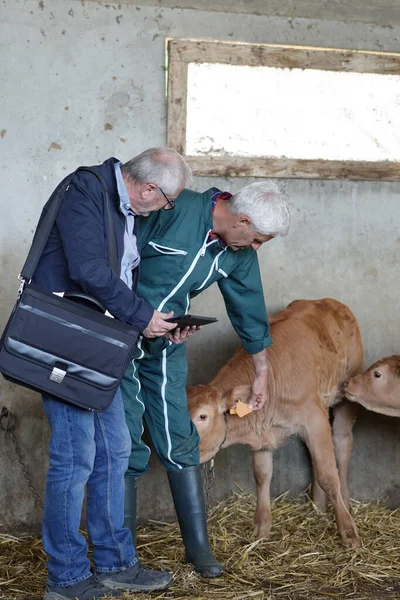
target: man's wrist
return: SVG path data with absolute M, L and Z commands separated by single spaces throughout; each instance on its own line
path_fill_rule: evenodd
M 256 377 L 262 377 L 267 375 L 268 373 L 268 366 L 264 366 L 266 367 L 260 367 L 256 368 L 255 373 Z
M 266 378 L 268 370 L 268 359 L 267 350 L 265 349 L 260 352 L 252 355 L 253 365 L 254 365 L 255 373 L 256 378 Z

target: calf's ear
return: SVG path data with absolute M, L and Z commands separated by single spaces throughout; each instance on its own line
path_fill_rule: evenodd
M 230 393 L 223 398 L 224 402 L 224 406 L 225 410 L 227 410 L 235 408 L 236 402 L 238 400 L 242 401 L 243 403 L 247 403 L 251 397 L 252 387 L 251 385 L 242 385 L 236 386 L 232 389 Z

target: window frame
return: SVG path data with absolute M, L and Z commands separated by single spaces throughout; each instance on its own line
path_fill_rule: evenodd
M 396 53 L 339 49 L 292 46 L 274 44 L 257 44 L 176 38 L 167 40 L 168 81 L 167 90 L 167 144 L 183 155 L 195 175 L 208 176 L 243 177 L 266 177 L 322 179 L 377 180 L 400 181 L 400 161 L 345 161 L 318 159 L 300 159 L 234 155 L 214 156 L 190 156 L 186 154 L 187 84 L 189 63 L 213 63 L 237 65 L 309 69 L 400 75 L 400 54 Z

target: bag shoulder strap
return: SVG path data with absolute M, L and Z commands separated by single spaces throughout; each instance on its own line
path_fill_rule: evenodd
M 45 215 L 40 218 L 30 249 L 19 278 L 27 282 L 31 280 L 49 237 L 53 226 L 56 220 L 61 204 L 73 178 L 77 172 L 81 170 L 88 171 L 96 176 L 102 187 L 104 194 L 104 201 L 106 220 L 108 260 L 110 266 L 116 273 L 118 271 L 117 255 L 115 233 L 112 220 L 111 204 L 107 187 L 102 177 L 93 169 L 89 167 L 79 167 L 76 171 L 66 177 L 57 187 L 50 198 L 49 206 Z
M 111 203 L 107 187 L 104 180 L 97 171 L 89 167 L 81 167 L 77 170 L 84 170 L 92 173 L 96 176 L 102 187 L 104 192 L 104 200 L 106 219 L 108 261 L 111 268 L 118 274 L 117 250 L 116 245 L 115 231 L 113 225 L 111 206 Z

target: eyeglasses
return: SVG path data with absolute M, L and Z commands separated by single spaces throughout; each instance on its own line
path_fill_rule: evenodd
M 176 201 L 177 200 L 168 198 L 166 194 L 164 192 L 161 187 L 157 186 L 159 190 L 162 194 L 167 202 L 167 204 L 163 207 L 165 211 L 166 210 L 170 210 L 175 208 L 176 206 Z

